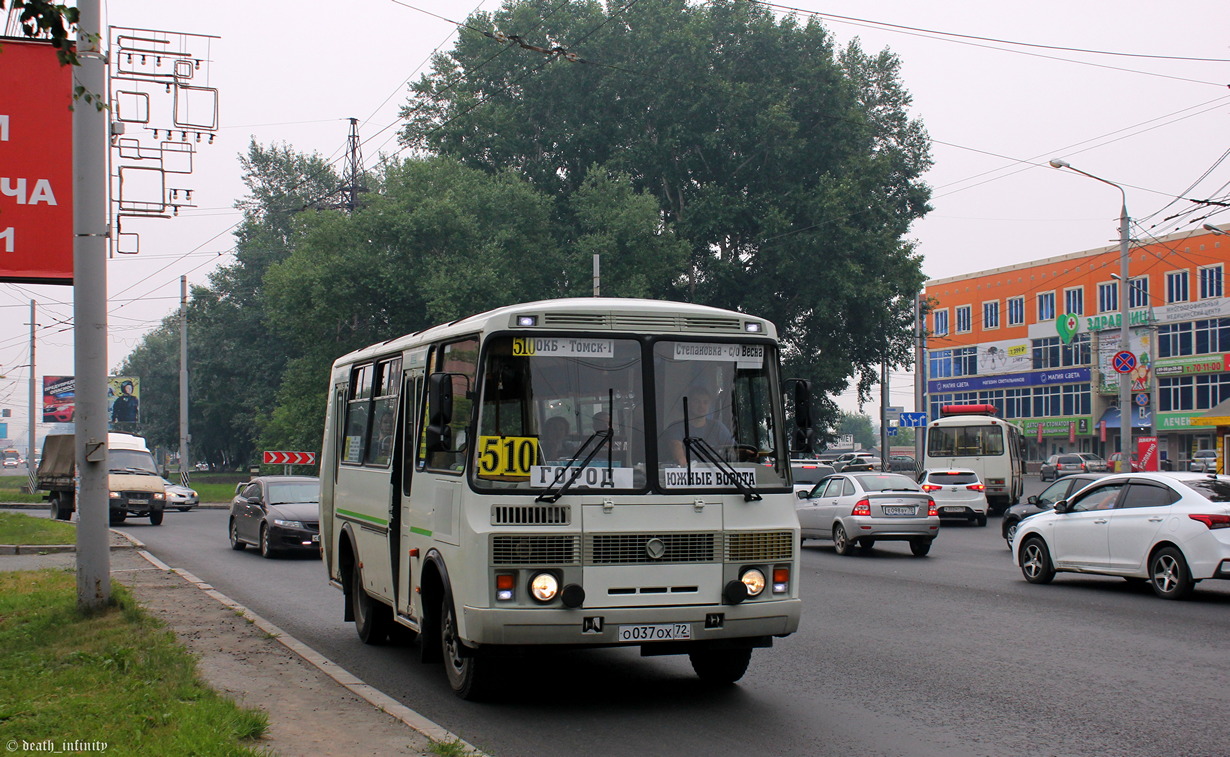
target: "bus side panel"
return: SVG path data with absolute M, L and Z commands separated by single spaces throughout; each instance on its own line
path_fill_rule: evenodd
M 371 595 L 386 600 L 391 606 L 393 599 L 389 545 L 389 506 L 391 492 L 388 468 L 338 466 L 335 488 L 335 510 L 340 519 L 349 521 L 356 540 L 357 560 L 361 563 L 365 588 Z
M 326 415 L 321 450 L 319 478 L 321 486 L 319 510 L 319 526 L 324 560 L 327 574 L 331 579 L 340 581 L 341 577 L 338 571 L 337 551 L 335 541 L 338 525 L 335 521 L 335 480 L 337 450 L 335 426 L 340 415 L 340 411 L 344 406 L 347 386 L 343 383 L 336 383 L 326 409 Z

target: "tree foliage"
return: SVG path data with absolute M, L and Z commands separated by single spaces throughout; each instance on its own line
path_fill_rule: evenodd
M 811 378 L 821 394 L 839 393 L 853 377 L 863 399 L 876 381 L 879 363 L 902 364 L 909 359 L 912 300 L 923 281 L 919 257 L 905 237 L 912 221 L 926 213 L 929 191 L 919 178 L 930 164 L 926 131 L 906 113 L 910 99 L 898 80 L 899 62 L 888 52 L 869 56 L 855 43 L 838 52 L 820 24 L 779 18 L 756 4 L 727 0 L 695 5 L 679 0 L 628 5 L 530 0 L 510 3 L 494 13 L 475 13 L 466 24 L 470 29 L 497 30 L 514 40 L 504 45 L 490 36 L 463 31 L 454 49 L 435 58 L 434 71 L 413 84 L 417 98 L 405 107 L 405 144 L 449 156 L 491 173 L 513 170 L 546 193 L 567 199 L 585 185 L 594 166 L 628 176 L 632 187 L 655 197 L 661 218 L 688 247 L 688 263 L 670 279 L 672 297 L 765 315 L 780 326 L 789 372 Z M 564 49 L 580 60 L 527 50 L 521 43 L 528 39 L 542 49 Z

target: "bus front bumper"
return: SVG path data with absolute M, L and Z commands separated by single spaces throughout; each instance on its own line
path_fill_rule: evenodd
M 462 608 L 461 631 L 464 642 L 471 646 L 498 645 L 518 646 L 561 645 L 592 646 L 632 646 L 676 642 L 719 642 L 789 635 L 798 629 L 802 603 L 798 598 L 758 602 L 750 601 L 737 605 L 704 605 L 657 607 L 614 608 L 610 607 L 565 609 L 559 608 Z

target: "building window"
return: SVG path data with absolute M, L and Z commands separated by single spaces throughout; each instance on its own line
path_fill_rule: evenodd
M 1200 299 L 1219 298 L 1223 296 L 1223 266 L 1219 264 L 1213 266 L 1203 267 L 1199 269 L 1200 284 Z
M 1030 416 L 1032 389 L 1027 387 L 1022 389 L 1005 389 L 1004 419 L 1026 418 Z
M 1184 270 L 1179 270 L 1166 273 L 1166 303 L 1181 302 L 1186 302 L 1189 298 L 1189 278 L 1188 271 Z
M 1194 321 L 1194 354 L 1224 353 L 1230 350 L 1230 318 Z
M 1118 299 L 1118 283 L 1113 281 L 1098 284 L 1098 309 L 1099 313 L 1115 312 L 1119 310 Z
M 1084 315 L 1083 287 L 1064 289 L 1064 294 L 1065 314 L 1080 315 Z
M 1037 370 L 1060 367 L 1060 340 L 1058 336 L 1033 340 L 1033 368 Z
M 1158 411 L 1165 412 L 1194 410 L 1194 376 L 1182 376 L 1171 378 L 1160 378 L 1158 384 L 1159 405 Z
M 947 309 L 937 310 L 933 313 L 933 335 L 945 335 L 949 333 L 949 314 Z
M 1007 299 L 1007 306 L 1008 326 L 1015 326 L 1024 324 L 1025 320 L 1025 316 L 1024 297 L 1015 297 Z
M 1068 416 L 1089 415 L 1091 411 L 1091 393 L 1088 384 L 1074 384 L 1061 386 L 1061 398 L 1063 410 L 1062 415 Z
M 1195 354 L 1193 347 L 1193 323 L 1189 322 L 1158 325 L 1158 355 L 1162 358 L 1182 356 Z
M 1062 415 L 1062 400 L 1060 386 L 1054 386 L 1037 387 L 1034 392 L 1033 417 L 1042 418 Z
M 974 376 L 978 374 L 977 363 L 977 346 L 961 348 L 953 349 L 953 376 Z
M 999 329 L 999 314 L 1000 310 L 998 301 L 983 302 L 983 329 Z
M 1149 296 L 1149 278 L 1145 276 L 1130 279 L 1129 294 L 1129 308 L 1141 308 L 1148 307 L 1150 303 Z
M 1070 344 L 1062 345 L 1060 359 L 1062 367 L 1081 366 L 1091 364 L 1091 335 L 1087 333 L 1075 335 Z
M 972 331 L 972 306 L 967 305 L 955 307 L 956 329 L 956 333 L 967 333 Z
M 1200 375 L 1194 377 L 1195 399 L 1195 410 L 1209 410 L 1230 397 L 1230 374 L 1222 374 Z
M 953 358 L 951 349 L 946 349 L 942 350 L 934 350 L 929 353 L 929 379 L 949 378 L 953 376 Z
M 1054 292 L 1041 293 L 1037 297 L 1038 321 L 1047 321 L 1054 320 L 1056 316 L 1055 309 L 1055 296 Z

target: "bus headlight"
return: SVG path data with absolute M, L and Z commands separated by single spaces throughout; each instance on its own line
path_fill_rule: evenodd
M 530 584 L 530 592 L 532 597 L 536 600 L 542 602 L 548 602 L 553 600 L 557 596 L 559 589 L 559 583 L 557 578 L 551 573 L 539 573 L 532 578 Z
M 740 579 L 747 589 L 748 596 L 753 597 L 760 595 L 765 588 L 767 582 L 764 574 L 760 569 L 752 568 L 743 572 Z

